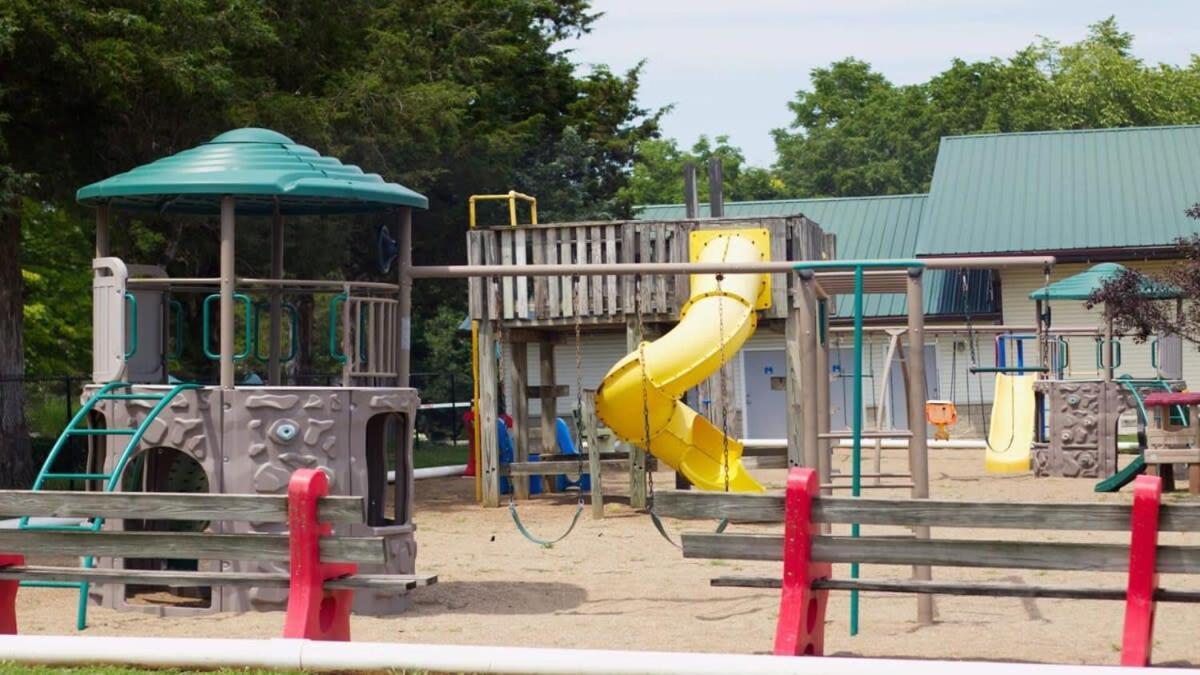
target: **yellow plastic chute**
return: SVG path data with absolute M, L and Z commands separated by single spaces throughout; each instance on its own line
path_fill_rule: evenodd
M 691 295 L 681 312 L 681 320 L 669 333 L 654 341 L 640 343 L 639 348 L 622 358 L 604 378 L 595 396 L 597 415 L 620 439 L 642 446 L 702 489 L 762 493 L 763 487 L 742 467 L 743 444 L 733 437 L 728 438 L 713 423 L 680 401 L 682 395 L 712 375 L 741 348 L 755 330 L 760 297 L 769 284 L 769 274 L 728 274 L 718 281 L 717 274 L 691 276 Z M 769 248 L 765 230 L 743 231 L 707 231 L 694 233 L 693 248 L 701 240 L 705 241 L 699 251 L 693 249 L 691 259 L 702 262 L 757 262 L 768 258 Z

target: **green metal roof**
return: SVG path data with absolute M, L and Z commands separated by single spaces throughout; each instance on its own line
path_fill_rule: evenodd
M 148 210 L 167 213 L 218 214 L 222 196 L 235 196 L 237 213 L 264 214 L 273 212 L 277 204 L 284 215 L 370 212 L 398 206 L 428 208 L 427 198 L 399 184 L 387 182 L 377 174 L 366 174 L 358 166 L 342 164 L 337 158 L 325 157 L 279 133 L 266 129 L 246 128 L 225 132 L 207 143 L 155 161 L 79 189 L 76 200 L 88 206 L 106 203 L 123 210 Z
M 804 215 L 837 237 L 837 254 L 840 259 L 871 259 L 912 257 L 916 251 L 918 236 L 927 199 L 926 195 L 887 196 L 732 202 L 725 204 L 725 216 L 730 217 L 760 217 Z M 938 270 L 926 272 L 925 297 L 926 313 L 930 315 L 964 314 L 964 303 L 959 276 Z M 968 302 L 973 314 L 998 312 L 998 300 L 991 295 L 991 274 L 987 269 L 968 272 Z M 870 295 L 865 298 L 864 315 L 869 317 L 902 316 L 906 311 L 906 301 L 903 295 Z M 684 205 L 652 205 L 635 207 L 635 217 L 646 220 L 676 220 L 686 218 Z M 708 205 L 701 205 L 700 216 L 708 216 Z
M 1074 300 L 1085 301 L 1096 291 L 1102 288 L 1104 284 L 1125 272 L 1126 268 L 1120 264 L 1108 262 L 1095 265 L 1084 271 L 1053 283 L 1030 294 L 1030 300 Z M 1151 299 L 1168 299 L 1180 297 L 1179 289 L 1145 280 L 1142 285 L 1141 296 Z
M 1111 249 L 1170 245 L 1177 237 L 1197 231 L 1197 222 L 1186 217 L 1183 210 L 1200 200 L 1200 125 L 963 136 L 942 138 L 917 252 L 922 255 Z

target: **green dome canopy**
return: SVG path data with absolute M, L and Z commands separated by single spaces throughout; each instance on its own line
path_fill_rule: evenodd
M 1053 283 L 1031 293 L 1029 297 L 1033 300 L 1088 300 L 1094 292 L 1103 287 L 1107 282 L 1120 276 L 1127 268 L 1119 264 L 1109 262 L 1097 264 L 1084 271 Z M 1181 296 L 1181 290 L 1167 285 L 1147 280 L 1142 283 L 1140 295 L 1148 299 L 1173 299 Z
M 318 152 L 270 129 L 244 128 L 226 132 L 206 143 L 81 188 L 76 199 L 87 206 L 108 203 L 118 209 L 190 214 L 218 214 L 222 196 L 234 196 L 238 214 L 270 214 L 277 204 L 284 215 L 359 213 L 383 210 L 399 206 L 428 209 L 427 198 L 399 184 L 387 182 L 377 174 L 366 174 L 358 166 L 342 164 L 337 158 L 321 156 Z

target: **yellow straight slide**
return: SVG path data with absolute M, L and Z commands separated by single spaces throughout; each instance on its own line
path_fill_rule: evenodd
M 718 274 L 691 275 L 691 296 L 681 311 L 680 323 L 658 340 L 640 343 L 639 348 L 621 359 L 604 378 L 595 396 L 597 415 L 619 438 L 643 447 L 703 489 L 762 493 L 763 488 L 744 468 L 741 461 L 743 446 L 736 438 L 727 438 L 714 424 L 680 401 L 685 392 L 700 384 L 734 356 L 756 329 L 756 310 L 769 295 L 769 274 L 729 274 L 718 280 Z M 769 258 L 769 239 L 765 230 L 693 231 L 691 259 L 700 262 L 756 262 Z
M 986 471 L 993 473 L 1017 473 L 1030 471 L 1034 428 L 1035 400 L 1033 384 L 1037 376 L 1032 374 L 1009 375 L 1000 373 L 995 375 L 995 385 L 985 462 Z

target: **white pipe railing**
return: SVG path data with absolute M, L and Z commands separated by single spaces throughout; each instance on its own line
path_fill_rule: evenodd
M 0 637 L 0 659 L 17 663 L 68 666 L 103 664 L 156 668 L 263 668 L 324 671 L 381 671 L 386 670 L 553 675 L 722 675 L 733 672 L 748 675 L 876 675 L 961 675 L 1099 675 L 1129 671 L 1109 666 L 1054 665 L 1019 663 L 877 659 L 835 657 L 791 657 L 706 653 L 631 651 L 350 642 L 323 642 L 281 639 L 270 640 L 17 635 Z M 1200 674 L 1198 669 L 1179 669 L 1171 672 Z

